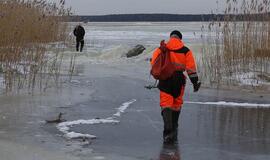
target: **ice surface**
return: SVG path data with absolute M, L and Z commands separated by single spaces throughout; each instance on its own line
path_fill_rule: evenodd
M 129 101 L 124 103 L 118 108 L 117 107 L 117 112 L 112 116 L 114 117 L 109 117 L 105 119 L 96 119 L 82 120 L 84 119 L 79 120 L 63 122 L 57 125 L 58 130 L 62 132 L 66 138 L 70 139 L 75 138 L 88 138 L 93 139 L 97 137 L 95 135 L 79 133 L 72 131 L 70 131 L 70 127 L 74 126 L 75 125 L 80 125 L 84 124 L 85 125 L 99 124 L 112 123 L 110 124 L 119 123 L 120 121 L 115 119 L 115 118 L 120 117 L 122 113 L 124 113 L 127 108 L 133 103 L 137 100 L 135 99 L 133 99 Z
M 195 102 L 187 101 L 184 103 L 191 104 L 195 104 L 210 105 L 226 106 L 235 106 L 240 107 L 255 108 L 259 107 L 260 108 L 270 108 L 270 104 L 265 104 L 249 103 L 245 103 L 229 102 L 224 101 L 214 102 Z

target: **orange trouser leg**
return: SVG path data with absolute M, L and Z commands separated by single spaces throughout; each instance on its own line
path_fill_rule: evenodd
M 178 111 L 180 110 L 183 103 L 183 99 L 184 91 L 185 87 L 183 86 L 181 89 L 181 93 L 179 97 L 175 98 L 169 94 L 164 92 L 160 91 L 160 106 L 163 108 L 170 108 L 174 110 Z

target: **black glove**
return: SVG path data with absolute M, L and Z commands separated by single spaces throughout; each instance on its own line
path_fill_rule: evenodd
M 200 89 L 201 83 L 199 80 L 198 82 L 193 84 L 194 93 L 195 92 L 196 92 Z

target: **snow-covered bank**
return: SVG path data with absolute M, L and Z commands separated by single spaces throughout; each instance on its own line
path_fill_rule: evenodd
M 0 91 L 2 88 L 3 90 L 5 86 L 4 85 L 4 77 L 1 77 L 0 75 Z
M 230 77 L 225 78 L 225 79 L 233 81 L 235 81 L 241 86 L 251 86 L 258 87 L 263 85 L 270 86 L 270 82 L 269 81 L 270 77 L 269 74 L 258 72 L 253 71 L 255 72 L 250 72 L 239 74 L 240 73 L 235 74 L 237 73 L 234 74 Z
M 116 120 L 116 118 L 121 116 L 121 114 L 125 112 L 125 111 L 130 105 L 136 101 L 136 99 L 133 99 L 129 101 L 124 103 L 118 108 L 117 107 L 117 112 L 111 117 L 110 117 L 103 119 L 97 119 L 81 120 L 77 120 L 73 121 L 63 122 L 57 125 L 58 130 L 62 132 L 66 138 L 72 139 L 73 138 L 88 138 L 93 139 L 97 137 L 95 135 L 87 134 L 77 133 L 73 131 L 70 131 L 70 127 L 72 127 L 75 125 L 80 125 L 84 124 L 84 125 L 103 124 L 113 124 L 121 122 L 118 120 Z
M 245 103 L 229 102 L 222 101 L 216 102 L 195 102 L 187 101 L 184 103 L 189 104 L 194 104 L 209 105 L 225 106 L 232 107 L 238 107 L 253 108 L 270 108 L 270 104 L 265 104 L 249 103 Z

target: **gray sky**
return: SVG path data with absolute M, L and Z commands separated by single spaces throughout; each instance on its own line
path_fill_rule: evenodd
M 71 6 L 75 14 L 82 15 L 99 15 L 112 14 L 145 13 L 162 13 L 185 14 L 211 13 L 211 11 L 215 11 L 218 7 L 221 11 L 223 5 L 220 3 L 226 0 L 219 0 L 219 5 L 217 5 L 216 0 L 66 0 L 67 6 Z

